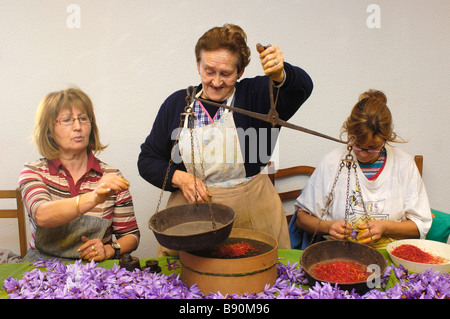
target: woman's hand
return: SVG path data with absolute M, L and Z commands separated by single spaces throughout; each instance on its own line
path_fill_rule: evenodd
M 398 239 L 411 238 L 420 238 L 420 233 L 418 228 L 415 222 L 411 220 L 405 220 L 400 222 L 396 222 L 384 220 L 372 220 L 367 223 L 362 224 L 358 226 L 359 232 L 356 238 L 360 243 L 369 244 L 383 237 L 390 237 Z
M 107 197 L 115 193 L 125 190 L 129 188 L 130 184 L 127 180 L 117 175 L 111 174 L 106 174 L 99 180 L 98 185 L 94 191 L 95 193 L 95 200 L 97 204 L 104 203 Z
M 284 59 L 282 51 L 276 46 L 270 46 L 266 48 L 260 44 L 257 44 L 256 48 L 260 54 L 260 58 L 261 64 L 266 75 L 271 76 L 272 80 L 276 82 L 282 82 L 284 79 L 284 71 L 283 73 L 284 65 Z
M 381 238 L 385 231 L 388 222 L 383 220 L 372 220 L 367 223 L 365 223 L 358 225 L 358 230 L 359 232 L 355 239 L 356 239 L 358 243 L 369 244 Z
M 352 230 L 352 226 L 344 221 L 336 221 L 331 223 L 329 228 L 328 233 L 332 239 L 336 239 L 341 240 L 346 238 L 351 234 Z
M 93 260 L 99 262 L 108 259 L 106 253 L 105 247 L 102 242 L 99 238 L 97 238 L 90 240 L 87 237 L 83 236 L 81 238 L 84 243 L 83 245 L 79 247 L 78 252 L 81 252 L 79 258 L 84 259 L 89 261 L 89 262 Z
M 182 192 L 188 203 L 201 202 L 209 202 L 210 200 L 211 194 L 208 193 L 204 184 L 199 178 L 194 177 L 194 175 L 177 169 L 174 173 L 172 180 L 172 186 L 179 188 Z

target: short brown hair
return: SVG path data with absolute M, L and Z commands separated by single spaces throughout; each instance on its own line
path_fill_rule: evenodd
M 246 43 L 247 38 L 246 34 L 241 27 L 233 24 L 226 24 L 221 27 L 215 27 L 207 31 L 203 35 L 198 41 L 195 47 L 195 53 L 197 62 L 200 62 L 201 56 L 201 51 L 210 51 L 224 48 L 237 55 L 238 59 L 237 68 L 239 74 L 249 64 L 251 51 L 250 50 Z
M 47 94 L 40 103 L 36 112 L 35 129 L 34 127 L 33 138 L 39 152 L 47 159 L 55 159 L 59 157 L 60 151 L 58 146 L 52 137 L 54 132 L 54 123 L 61 111 L 75 106 L 87 114 L 92 120 L 88 146 L 87 150 L 95 153 L 99 153 L 107 147 L 100 143 L 99 135 L 92 103 L 89 97 L 82 90 L 75 88 L 68 88 L 68 89 Z
M 350 115 L 344 123 L 342 129 L 341 135 L 345 133 L 347 134 L 349 140 L 360 145 L 372 145 L 381 144 L 387 142 L 400 142 L 396 133 L 394 132 L 393 127 L 392 115 L 387 105 L 387 100 L 386 96 L 382 91 L 374 90 L 368 90 L 360 95 L 358 101 L 352 110 Z

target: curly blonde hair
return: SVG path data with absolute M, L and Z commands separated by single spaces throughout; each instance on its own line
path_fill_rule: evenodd
M 394 131 L 392 116 L 387 104 L 387 100 L 386 96 L 382 91 L 376 90 L 368 90 L 360 95 L 358 101 L 353 108 L 350 115 L 344 123 L 343 123 L 341 135 L 347 134 L 348 140 L 351 144 L 366 145 L 376 145 L 383 144 L 387 142 L 402 142 Z

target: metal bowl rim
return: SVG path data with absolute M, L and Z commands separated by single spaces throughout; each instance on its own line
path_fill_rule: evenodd
M 327 240 L 325 241 L 318 242 L 309 246 L 303 251 L 301 256 L 300 263 L 302 266 L 304 271 L 313 279 L 318 282 L 328 282 L 333 285 L 336 284 L 344 286 L 347 285 L 351 285 L 366 284 L 367 280 L 362 281 L 350 282 L 337 282 L 325 281 L 317 278 L 310 273 L 303 265 L 303 257 L 305 252 L 311 247 L 319 245 L 325 245 L 333 241 Z M 347 242 L 351 245 L 361 245 L 360 247 L 368 248 L 372 250 L 377 254 L 382 257 L 383 265 L 379 265 L 381 266 L 380 275 L 373 278 L 374 279 L 380 278 L 383 275 L 387 268 L 387 262 L 385 258 L 379 251 L 372 247 L 362 244 L 350 241 L 344 240 L 332 240 L 335 242 Z M 353 259 L 346 259 L 349 260 L 355 260 Z M 335 260 L 339 260 L 336 257 Z M 332 258 L 328 260 L 333 260 Z
M 224 206 L 228 208 L 229 208 L 232 213 L 231 220 L 224 224 L 220 227 L 207 231 L 199 233 L 187 234 L 181 235 L 168 235 L 163 232 L 165 231 L 161 231 L 154 228 L 152 224 L 152 220 L 156 219 L 157 214 L 161 213 L 168 209 L 176 207 L 193 205 L 195 204 L 187 203 L 189 204 L 184 204 L 167 208 L 163 210 L 157 212 L 150 217 L 149 223 L 149 227 L 153 232 L 162 236 L 181 238 L 187 237 L 191 237 L 209 234 L 210 233 L 214 233 L 225 228 L 229 227 L 230 224 L 234 223 L 236 216 L 236 214 L 232 208 L 228 206 L 222 204 L 216 203 L 210 203 L 213 205 L 217 205 Z M 201 203 L 204 204 L 206 203 Z

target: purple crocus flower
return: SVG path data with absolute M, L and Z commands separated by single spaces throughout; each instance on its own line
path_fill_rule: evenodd
M 363 299 L 386 299 L 386 293 L 377 289 L 373 289 L 363 295 Z
M 151 273 L 147 270 L 137 269 L 131 272 L 116 265 L 109 269 L 104 269 L 94 262 L 84 263 L 80 260 L 73 263 L 65 264 L 59 260 L 47 261 L 41 261 L 34 263 L 36 268 L 24 274 L 22 278 L 18 280 L 10 277 L 5 280 L 3 287 L 11 299 L 30 298 L 41 299 L 45 298 L 98 299 L 115 299 L 138 298 L 153 299 L 157 298 L 212 299 L 263 299 L 284 298 L 307 299 L 402 299 L 418 298 L 423 299 L 431 298 L 450 299 L 450 274 L 435 272 L 431 269 L 419 274 L 409 274 L 403 266 L 396 267 L 390 266 L 382 276 L 382 288 L 393 272 L 399 280 L 393 287 L 385 291 L 374 289 L 361 296 L 353 291 L 342 291 L 337 285 L 333 286 L 328 283 L 317 283 L 311 287 L 301 287 L 307 283 L 305 273 L 301 266 L 297 263 L 277 264 L 278 278 L 273 286 L 267 285 L 261 293 L 246 293 L 242 295 L 233 294 L 223 295 L 219 292 L 203 295 L 197 285 L 187 286 L 175 272 L 168 276 L 161 273 Z M 175 261 L 168 260 L 168 267 L 174 268 L 178 267 Z M 44 272 L 40 268 L 46 268 Z
M 8 294 L 12 293 L 18 290 L 20 290 L 21 285 L 19 280 L 17 280 L 11 277 L 8 277 L 8 278 L 4 280 L 3 290 L 4 288 Z
M 406 278 L 408 275 L 408 271 L 404 266 L 400 264 L 398 267 L 394 268 L 394 273 L 397 278 L 400 279 Z
M 171 271 L 169 270 L 173 270 L 180 267 L 179 266 L 177 263 L 178 260 L 176 258 L 172 263 L 169 258 L 167 258 L 168 270 Z

